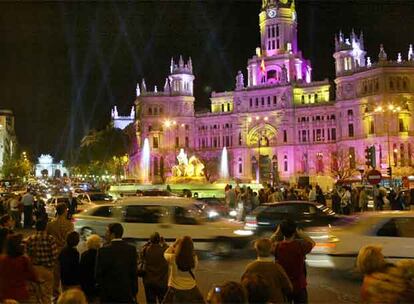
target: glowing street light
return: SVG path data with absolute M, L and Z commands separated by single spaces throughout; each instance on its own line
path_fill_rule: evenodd
M 164 125 L 166 128 L 170 128 L 172 125 L 172 121 L 167 119 L 167 120 L 164 121 Z

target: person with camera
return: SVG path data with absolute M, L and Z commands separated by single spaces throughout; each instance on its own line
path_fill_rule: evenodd
M 140 261 L 138 265 L 138 275 L 142 277 L 145 291 L 146 301 L 148 303 L 161 303 L 166 293 L 168 286 L 168 264 L 164 257 L 164 253 L 168 247 L 164 240 L 157 231 L 150 236 L 150 240 L 144 245 L 140 253 Z
M 203 297 L 197 285 L 197 284 L 194 272 L 197 267 L 198 259 L 194 251 L 194 245 L 190 236 L 185 236 L 176 240 L 174 244 L 165 251 L 164 256 L 169 265 L 170 272 L 168 282 L 168 290 L 162 303 L 204 303 Z
M 290 303 L 308 303 L 306 272 L 305 258 L 308 253 L 310 253 L 315 245 L 315 242 L 301 230 L 297 228 L 296 223 L 290 219 L 285 219 L 278 227 L 271 239 L 276 242 L 274 248 L 275 259 L 283 268 L 291 281 L 293 288 L 293 292 L 289 297 Z

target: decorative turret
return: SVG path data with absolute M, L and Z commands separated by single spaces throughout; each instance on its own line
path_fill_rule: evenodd
M 141 86 L 141 91 L 142 93 L 146 93 L 147 91 L 146 86 L 145 79 L 142 79 Z
M 414 55 L 413 48 L 412 44 L 409 45 L 408 58 L 407 56 L 408 60 L 409 61 L 414 61 Z
M 292 51 L 293 53 L 297 53 L 297 33 L 296 14 L 294 1 L 290 0 L 262 0 L 262 9 L 259 16 L 259 21 L 261 37 L 261 53 L 265 56 L 272 56 L 285 53 Z
M 135 117 L 135 109 L 133 105 L 131 108 L 130 116 L 133 120 Z
M 345 38 L 341 30 L 339 33 L 339 37 L 335 35 L 335 52 L 333 56 L 335 58 L 336 66 L 336 75 L 338 75 L 348 71 L 353 71 L 359 67 L 364 67 L 366 63 L 364 45 L 363 35 L 362 30 L 359 36 L 352 30 L 349 38 Z
M 399 51 L 397 58 L 397 62 L 400 63 L 402 62 L 402 56 L 400 52 Z
M 169 92 L 170 90 L 170 84 L 168 76 L 165 81 L 164 88 L 164 92 Z
M 166 90 L 167 82 L 164 86 L 164 91 L 171 91 L 171 93 L 186 95 L 193 95 L 193 81 L 194 79 L 192 61 L 190 57 L 186 63 L 185 63 L 181 54 L 178 61 L 178 64 L 175 64 L 174 60 L 172 57 L 170 69 L 171 72 L 168 78 L 168 87 L 171 88 Z
M 136 95 L 137 97 L 141 95 L 140 86 L 139 88 L 139 83 L 137 83 L 136 88 Z

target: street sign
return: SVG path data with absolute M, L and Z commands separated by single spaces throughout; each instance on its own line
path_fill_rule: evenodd
M 367 180 L 370 184 L 374 185 L 379 184 L 382 178 L 381 172 L 377 170 L 370 170 L 367 174 Z

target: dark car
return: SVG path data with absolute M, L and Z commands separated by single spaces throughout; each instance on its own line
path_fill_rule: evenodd
M 329 208 L 321 204 L 303 201 L 285 201 L 287 202 L 272 203 L 264 204 L 258 207 L 246 216 L 245 223 L 246 228 L 256 230 L 257 234 L 269 233 L 275 231 L 276 227 L 285 219 L 289 218 L 295 220 L 299 228 L 304 228 L 318 226 L 325 226 L 331 224 L 340 218 Z
M 229 214 L 229 209 L 224 202 L 225 201 L 218 199 L 220 198 L 212 197 L 206 197 L 202 198 L 197 198 L 197 201 L 202 203 L 196 205 L 198 206 L 207 213 L 208 216 L 212 218 L 217 217 L 227 217 Z

